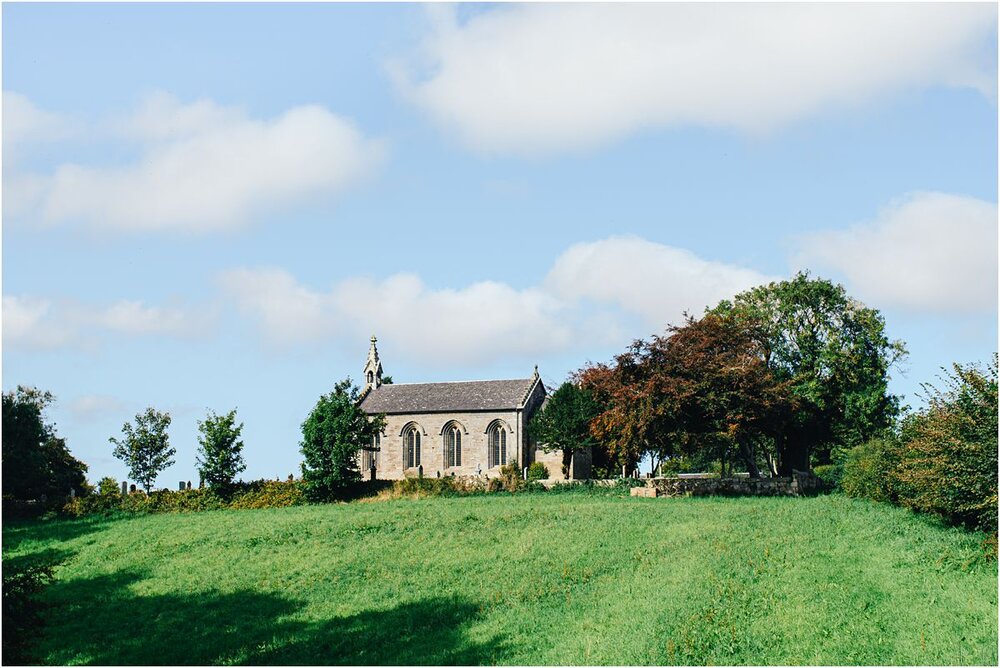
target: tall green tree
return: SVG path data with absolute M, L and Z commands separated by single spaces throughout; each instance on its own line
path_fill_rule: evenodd
M 170 413 L 157 411 L 149 406 L 145 411 L 135 416 L 135 425 L 126 422 L 122 428 L 122 435 L 120 439 L 112 437 L 108 440 L 114 445 L 113 455 L 125 463 L 129 470 L 130 477 L 138 482 L 148 493 L 160 472 L 174 463 L 175 449 L 169 445 L 167 430 L 171 422 Z
M 590 422 L 601 412 L 600 407 L 587 390 L 583 389 L 573 382 L 566 381 L 549 396 L 542 409 L 533 416 L 528 428 L 530 434 L 545 452 L 563 451 L 563 468 L 570 466 L 572 457 L 575 453 L 589 451 L 597 444 L 590 430 Z
M 204 420 L 198 422 L 199 448 L 196 459 L 198 469 L 202 479 L 212 487 L 224 492 L 230 488 L 236 476 L 245 470 L 246 466 L 242 453 L 244 444 L 240 438 L 244 423 L 236 424 L 236 408 L 223 415 L 218 415 L 210 410 Z
M 51 393 L 19 385 L 16 390 L 2 393 L 2 482 L 3 494 L 18 499 L 38 499 L 43 495 L 54 497 L 66 496 L 72 488 L 79 494 L 86 490 L 86 465 L 72 456 L 64 439 L 56 435 L 55 426 L 45 420 L 45 410 L 54 400 Z
M 801 272 L 791 279 L 753 288 L 717 306 L 710 312 L 742 319 L 755 333 L 764 361 L 780 381 L 787 381 L 799 406 L 776 442 L 778 474 L 789 475 L 792 469 L 809 469 L 811 456 L 819 463 L 828 463 L 833 449 L 852 447 L 885 432 L 899 414 L 899 398 L 887 392 L 891 366 L 906 356 L 904 343 L 887 338 L 884 320 L 879 312 L 848 296 L 843 287 L 827 280 L 810 278 L 808 272 Z
M 318 501 L 329 500 L 344 492 L 351 484 L 359 481 L 358 454 L 362 447 L 371 443 L 376 434 L 381 434 L 385 426 L 384 415 L 369 416 L 358 406 L 359 390 L 348 378 L 337 383 L 333 391 L 321 397 L 302 425 L 301 451 L 304 457 L 302 472 L 307 495 L 311 500 Z

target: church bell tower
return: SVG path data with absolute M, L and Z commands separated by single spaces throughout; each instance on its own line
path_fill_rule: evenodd
M 363 371 L 365 379 L 364 391 L 366 392 L 371 389 L 376 389 L 381 386 L 383 372 L 376 345 L 376 336 L 372 334 L 367 360 Z

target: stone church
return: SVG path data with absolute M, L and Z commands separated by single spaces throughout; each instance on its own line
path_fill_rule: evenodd
M 368 414 L 386 414 L 385 430 L 370 447 L 361 451 L 359 464 L 366 477 L 374 465 L 377 479 L 400 479 L 421 474 L 426 477 L 451 476 L 498 476 L 501 465 L 514 461 L 520 470 L 536 460 L 546 464 L 550 479 L 564 479 L 562 451 L 544 453 L 527 433 L 527 423 L 546 400 L 546 390 L 535 367 L 532 377 L 520 379 L 401 384 L 382 384 L 383 370 L 373 335 L 364 372 L 364 385 L 359 406 Z M 575 467 L 580 478 L 582 460 L 581 461 Z

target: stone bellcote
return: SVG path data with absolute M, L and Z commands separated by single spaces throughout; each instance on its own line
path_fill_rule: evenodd
M 376 335 L 372 335 L 370 342 L 370 347 L 367 360 L 363 371 L 365 379 L 364 391 L 371 389 L 377 389 L 382 383 L 383 369 L 379 357 L 376 344 Z

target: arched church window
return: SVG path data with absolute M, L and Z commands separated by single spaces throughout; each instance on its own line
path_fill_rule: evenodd
M 462 432 L 460 426 L 454 422 L 445 427 L 443 434 L 444 436 L 444 466 L 447 468 L 461 466 L 461 446 Z
M 370 370 L 367 375 L 368 383 L 371 386 L 374 382 L 374 373 Z
M 417 426 L 410 426 L 404 434 L 404 451 L 403 455 L 404 463 L 406 468 L 414 468 L 420 465 L 420 444 L 421 436 Z
M 506 463 L 507 456 L 506 443 L 506 430 L 502 425 L 497 424 L 490 430 L 488 438 L 488 463 L 490 468 L 500 466 Z

